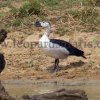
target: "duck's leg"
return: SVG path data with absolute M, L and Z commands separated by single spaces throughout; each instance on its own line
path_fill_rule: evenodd
M 55 62 L 54 71 L 58 71 L 59 69 L 59 59 L 55 59 Z
M 51 73 L 56 72 L 59 70 L 59 59 L 55 59 L 55 63 L 54 64 L 49 70 Z

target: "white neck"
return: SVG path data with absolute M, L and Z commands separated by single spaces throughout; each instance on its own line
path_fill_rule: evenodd
M 45 30 L 44 35 L 49 36 L 51 32 L 51 26 L 49 26 L 46 28 L 46 32 Z

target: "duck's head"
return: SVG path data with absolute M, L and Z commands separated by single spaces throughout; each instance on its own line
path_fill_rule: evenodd
M 45 21 L 39 22 L 41 21 L 37 21 L 33 24 L 37 27 L 44 27 L 42 28 L 50 27 L 50 23 Z

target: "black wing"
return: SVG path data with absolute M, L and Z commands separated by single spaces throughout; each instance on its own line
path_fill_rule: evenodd
M 57 39 L 50 39 L 50 43 L 51 42 L 58 45 L 63 47 L 67 49 L 69 51 L 70 55 L 81 56 L 85 58 L 87 58 L 84 56 L 84 52 L 81 50 L 80 50 L 77 48 L 71 45 L 70 43 L 63 40 Z

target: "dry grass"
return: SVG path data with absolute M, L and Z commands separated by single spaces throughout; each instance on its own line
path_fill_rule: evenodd
M 70 39 L 74 46 L 75 45 L 74 41 L 78 42 L 82 41 L 82 43 L 93 43 L 93 47 L 91 47 L 90 48 L 91 44 L 87 44 L 89 45 L 81 48 L 85 51 L 87 58 L 86 60 L 80 58 L 72 57 L 62 61 L 61 64 L 62 70 L 56 74 L 54 74 L 51 76 L 49 75 L 52 75 L 48 73 L 46 69 L 52 64 L 51 61 L 54 60 L 50 58 L 45 56 L 37 47 L 31 48 L 33 49 L 27 48 L 21 48 L 9 46 L 8 48 L 4 48 L 0 49 L 5 53 L 5 55 L 7 62 L 7 66 L 1 76 L 2 79 L 6 78 L 5 79 L 13 77 L 16 78 L 20 78 L 24 77 L 28 75 L 28 77 L 32 77 L 49 78 L 53 76 L 56 77 L 64 77 L 68 76 L 68 78 L 81 77 L 79 76 L 84 77 L 85 75 L 90 76 L 91 76 L 93 72 L 94 74 L 98 76 L 100 72 L 98 69 L 100 69 L 100 58 L 99 47 L 94 47 L 96 45 L 100 43 L 99 39 L 100 35 L 100 28 L 99 30 L 100 24 L 100 13 L 99 1 L 96 1 L 99 3 L 93 2 L 92 3 L 93 0 L 81 0 L 63 0 L 65 1 L 57 0 L 41 0 L 43 1 L 36 0 L 34 3 L 33 0 L 26 1 L 20 0 L 22 1 L 14 0 L 9 0 L 0 2 L 0 28 L 3 28 L 8 30 L 9 32 L 7 40 L 11 43 L 12 39 L 18 40 L 21 44 L 24 40 L 30 39 L 31 38 L 27 38 L 32 34 L 34 34 L 33 40 L 38 40 L 41 35 L 41 30 L 39 29 L 34 28 L 31 24 L 31 23 L 36 21 L 37 20 L 44 20 L 49 21 L 52 25 L 52 30 L 54 34 L 51 37 L 55 38 L 59 38 L 68 41 Z M 84 62 L 84 64 L 80 66 L 80 60 Z M 75 67 L 75 65 L 79 66 L 80 67 Z M 47 58 L 47 61 L 45 61 L 45 58 Z M 74 74 L 71 76 L 72 72 Z M 74 65 L 72 64 L 70 63 L 74 63 Z M 8 8 L 9 10 L 6 9 Z

